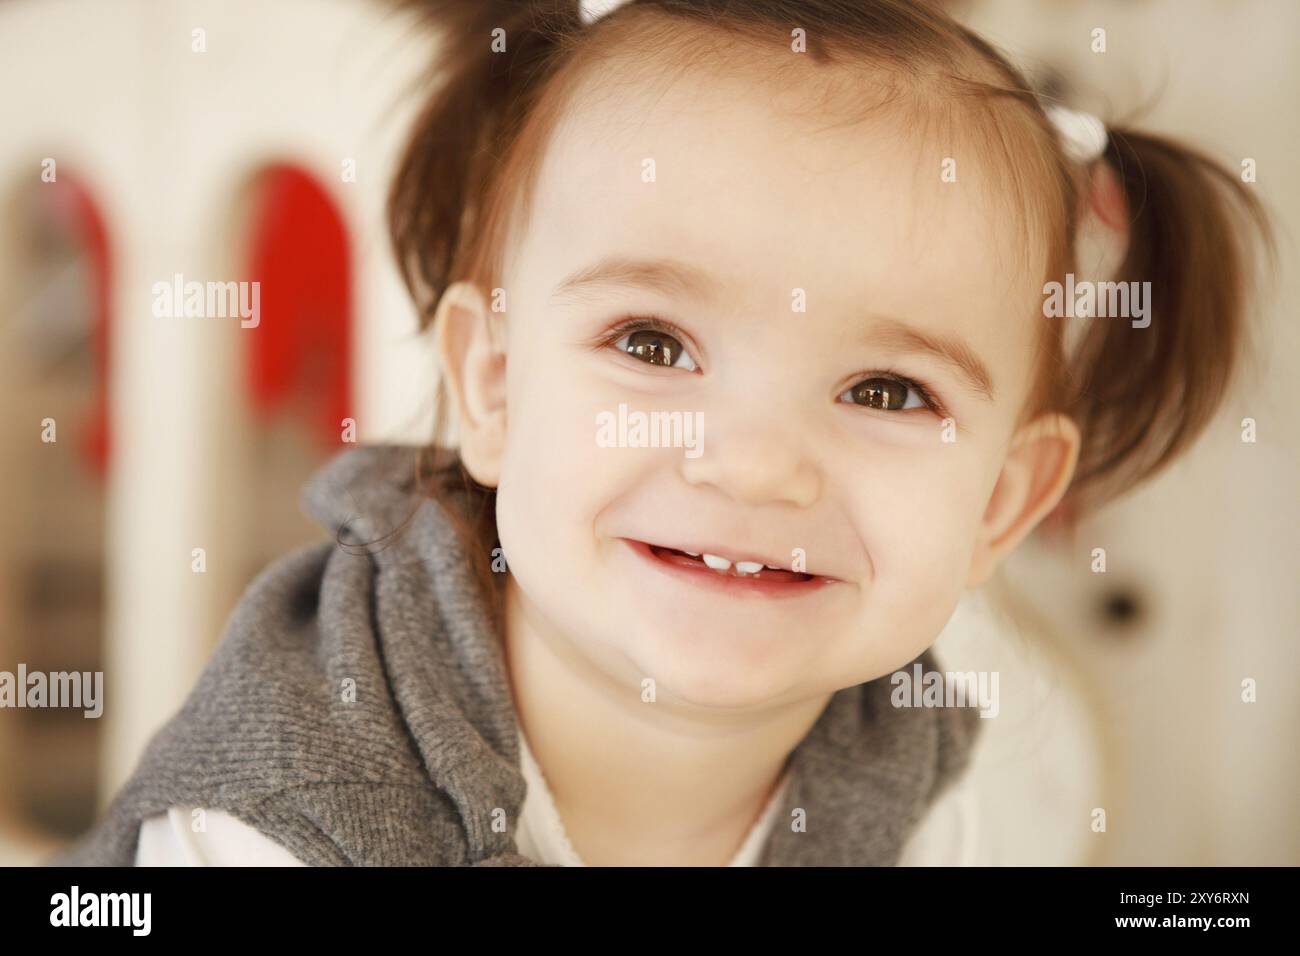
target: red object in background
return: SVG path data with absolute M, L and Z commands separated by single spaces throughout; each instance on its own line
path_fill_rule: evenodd
M 1093 212 L 1111 229 L 1126 234 L 1130 226 L 1129 218 L 1130 214 L 1123 189 L 1113 168 L 1104 162 L 1095 164 L 1090 175 L 1090 191 L 1088 202 Z
M 93 403 L 88 412 L 88 419 L 80 436 L 80 450 L 90 468 L 99 479 L 105 478 L 111 448 L 108 411 L 109 405 L 110 289 L 110 263 L 106 225 L 88 190 L 74 178 L 64 177 L 56 185 L 64 191 L 65 203 L 60 210 L 68 216 L 67 227 L 85 252 L 90 288 L 90 333 L 95 381 Z
M 290 166 L 273 166 L 256 183 L 251 230 L 249 280 L 260 282 L 260 320 L 257 326 L 239 330 L 249 337 L 248 382 L 254 413 L 264 418 L 287 406 L 308 416 L 307 425 L 323 444 L 338 445 L 342 419 L 351 416 L 351 268 L 346 227 L 331 198 L 312 176 Z

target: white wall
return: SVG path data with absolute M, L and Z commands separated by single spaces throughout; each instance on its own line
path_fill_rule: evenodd
M 360 440 L 422 439 L 421 410 L 432 390 L 430 353 L 413 336 L 414 314 L 391 264 L 383 218 L 383 197 L 404 129 L 418 100 L 408 84 L 428 62 L 430 47 L 384 5 L 359 2 L 228 0 L 11 0 L 0 5 L 0 116 L 0 188 L 38 182 L 43 156 L 88 182 L 105 211 L 114 261 L 112 423 L 115 446 L 109 487 L 106 751 L 101 783 L 106 797 L 127 777 L 149 735 L 174 711 L 192 685 L 244 580 L 242 568 L 209 545 L 207 575 L 191 573 L 190 549 L 222 541 L 223 488 L 230 487 L 222 426 L 241 387 L 234 362 L 239 324 L 218 319 L 158 319 L 151 313 L 151 286 L 178 273 L 197 280 L 231 280 L 241 238 L 230 231 L 230 212 L 253 173 L 270 160 L 291 159 L 313 172 L 331 190 L 349 226 L 354 247 Z M 342 182 L 343 158 L 356 159 L 357 183 Z M 206 30 L 206 53 L 191 49 L 195 28 Z

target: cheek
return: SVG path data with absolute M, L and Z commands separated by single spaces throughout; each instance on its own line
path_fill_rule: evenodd
M 868 482 L 858 482 L 848 497 L 852 518 L 871 560 L 874 577 L 868 585 L 866 604 L 882 629 L 878 638 L 888 642 L 897 639 L 900 653 L 919 653 L 941 630 L 964 590 L 986 497 L 987 453 L 969 441 L 966 448 L 948 445 L 922 451 L 914 448 L 880 451 L 865 458 L 858 473 L 880 477 Z
M 988 495 L 986 487 L 993 450 L 979 438 L 959 433 L 954 443 L 943 442 L 938 428 L 932 438 L 893 447 L 878 441 L 856 450 L 844 473 L 854 479 L 843 483 L 844 497 L 858 520 L 864 544 L 876 560 L 878 575 L 891 567 L 911 567 L 917 560 L 941 571 L 970 553 Z
M 597 414 L 610 407 L 605 397 L 585 384 L 562 355 L 548 353 L 546 342 L 527 342 L 512 338 L 512 354 L 518 341 L 521 354 L 531 356 L 531 361 L 521 361 L 515 354 L 507 355 L 507 393 L 508 425 L 497 502 L 498 529 L 508 562 L 523 582 L 543 571 L 549 577 L 565 574 L 566 569 L 580 570 L 586 545 L 590 543 L 594 517 L 611 496 L 620 457 L 615 450 L 596 447 Z

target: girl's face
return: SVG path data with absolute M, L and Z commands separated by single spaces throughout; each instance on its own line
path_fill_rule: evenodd
M 670 85 L 621 85 L 590 107 L 575 106 L 554 135 L 537 185 L 534 212 L 506 266 L 506 317 L 493 340 L 505 357 L 491 356 L 482 328 L 503 316 L 480 310 L 475 297 L 445 296 L 443 348 L 460 410 L 463 457 L 478 481 L 499 487 L 497 518 L 517 620 L 628 687 L 653 678 L 658 697 L 711 708 L 790 702 L 876 678 L 909 662 L 935 640 L 965 588 L 978 583 L 1057 501 L 1072 471 L 1077 436 L 1069 422 L 1040 420 L 1017 432 L 1016 417 L 1030 384 L 1043 259 L 1025 252 L 1016 221 L 967 138 L 921 147 L 903 123 L 882 117 L 842 126 L 812 111 L 815 95 L 687 72 Z M 665 558 L 647 545 L 760 562 L 813 575 L 726 576 L 684 556 Z M 677 413 L 686 447 L 653 447 L 630 426 L 654 412 Z M 654 317 L 665 323 L 660 332 L 618 328 L 628 319 Z M 945 157 L 955 159 L 955 183 L 943 177 Z

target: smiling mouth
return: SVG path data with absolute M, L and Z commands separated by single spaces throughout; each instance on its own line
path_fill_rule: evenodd
M 773 566 L 751 560 L 737 560 L 724 555 L 692 552 L 632 539 L 623 539 L 634 551 L 666 572 L 714 588 L 772 595 L 803 593 L 835 580 L 823 576 Z
M 726 557 L 704 553 L 697 554 L 656 545 L 647 545 L 650 553 L 660 560 L 688 568 L 717 575 L 748 579 L 756 579 L 793 584 L 814 581 L 815 575 L 774 567 L 757 562 L 734 561 Z

